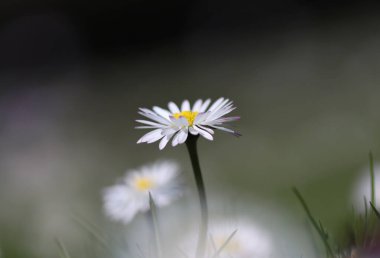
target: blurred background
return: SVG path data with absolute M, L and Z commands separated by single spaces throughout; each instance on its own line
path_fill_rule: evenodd
M 76 223 L 72 216 L 83 217 L 100 226 L 109 223 L 102 211 L 101 190 L 110 185 L 128 169 L 158 159 L 170 158 L 180 162 L 190 189 L 195 189 L 185 146 L 170 147 L 159 152 L 157 144 L 135 145 L 136 141 L 145 131 L 134 130 L 138 107 L 166 106 L 167 102 L 187 99 L 228 97 L 233 100 L 238 109 L 233 113 L 243 118 L 233 126 L 244 135 L 238 138 L 218 132 L 213 143 L 199 140 L 200 156 L 208 191 L 224 201 L 223 209 L 238 216 L 241 210 L 228 205 L 238 202 L 264 217 L 267 209 L 278 211 L 278 223 L 305 226 L 305 216 L 290 189 L 296 185 L 304 195 L 316 216 L 333 232 L 340 232 L 344 221 L 351 208 L 351 194 L 356 179 L 368 163 L 368 151 L 373 150 L 375 160 L 380 160 L 380 18 L 378 1 L 309 1 L 305 0 L 239 1 L 186 1 L 114 0 L 93 2 L 89 1 L 47 1 L 3 0 L 0 4 L 0 248 L 3 257 L 57 257 L 55 238 L 63 239 L 73 253 L 81 254 L 88 244 L 88 236 Z M 310 249 L 314 239 L 306 233 L 295 236 L 294 246 L 283 244 L 296 255 L 301 240 Z

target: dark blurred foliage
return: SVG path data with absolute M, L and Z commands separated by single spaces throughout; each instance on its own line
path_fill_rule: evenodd
M 252 38 L 256 35 L 284 32 L 291 27 L 305 28 L 328 22 L 332 19 L 336 19 L 343 15 L 348 15 L 377 9 L 379 5 L 377 1 L 347 1 L 339 0 L 331 1 L 281 0 L 263 1 L 187 1 L 183 0 L 177 1 L 120 0 L 102 1 L 17 1 L 8 0 L 0 2 L 0 13 L 1 29 L 6 31 L 1 34 L 0 53 L 2 68 L 8 68 L 30 67 L 43 64 L 52 59 L 60 59 L 62 63 L 71 58 L 78 58 L 78 51 L 74 50 L 75 41 L 79 41 L 86 57 L 103 56 L 117 56 L 123 54 L 135 54 L 140 51 L 148 51 L 168 43 L 181 44 L 183 37 L 195 31 L 204 31 L 212 35 L 221 35 L 232 37 L 239 33 L 249 34 Z M 69 37 L 71 32 L 75 34 L 75 39 Z M 28 48 L 24 48 L 27 42 Z

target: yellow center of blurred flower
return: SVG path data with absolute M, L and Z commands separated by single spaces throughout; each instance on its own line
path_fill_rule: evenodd
M 187 119 L 189 126 L 192 126 L 196 117 L 197 117 L 198 113 L 198 112 L 187 111 L 183 111 L 179 113 L 174 113 L 173 116 L 177 119 L 181 117 L 183 117 Z
M 224 246 L 223 250 L 229 254 L 238 254 L 242 249 L 241 244 L 237 241 L 233 239 L 230 239 L 226 246 Z M 214 241 L 217 247 L 219 248 L 225 244 L 228 239 L 228 237 L 226 237 L 218 236 L 214 238 Z
M 151 179 L 147 178 L 137 178 L 135 182 L 135 186 L 138 190 L 142 191 L 146 191 L 150 189 L 154 186 L 154 182 Z

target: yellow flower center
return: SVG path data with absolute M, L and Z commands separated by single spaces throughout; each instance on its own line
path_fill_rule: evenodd
M 177 118 L 183 117 L 187 119 L 189 126 L 192 126 L 196 117 L 197 117 L 198 113 L 198 112 L 187 111 L 183 111 L 179 113 L 175 113 L 173 114 L 174 118 L 179 119 Z
M 137 178 L 135 182 L 135 186 L 138 190 L 142 191 L 146 191 L 151 189 L 154 185 L 154 183 L 151 179 L 142 177 L 143 178 Z

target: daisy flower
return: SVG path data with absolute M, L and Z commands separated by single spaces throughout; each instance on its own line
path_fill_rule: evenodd
M 151 120 L 135 120 L 144 125 L 135 127 L 137 128 L 144 129 L 154 129 L 139 139 L 137 143 L 152 143 L 160 140 L 159 147 L 162 150 L 172 138 L 172 146 L 184 143 L 187 138 L 189 133 L 193 135 L 200 135 L 209 140 L 213 140 L 213 135 L 215 129 L 227 132 L 237 136 L 241 135 L 235 131 L 223 126 L 226 123 L 237 120 L 241 117 L 224 117 L 229 113 L 235 109 L 233 102 L 228 99 L 223 98 L 219 98 L 210 107 L 211 99 L 204 100 L 198 99 L 191 108 L 189 100 L 184 100 L 180 109 L 175 103 L 171 102 L 168 103 L 168 110 L 155 106 L 151 110 L 146 108 L 140 108 L 139 114 Z
M 225 220 L 217 220 L 210 226 L 208 243 L 207 244 L 207 253 L 206 257 L 213 257 L 220 248 L 222 250 L 218 256 L 220 258 L 228 258 L 232 257 L 237 258 L 264 258 L 271 257 L 272 253 L 272 241 L 267 232 L 248 221 L 242 221 L 239 223 L 231 223 Z M 191 247 L 195 241 L 195 233 L 188 236 L 181 247 L 187 254 L 191 254 Z
M 366 199 L 367 203 L 372 200 L 371 199 L 371 182 L 369 170 L 369 166 L 361 171 L 360 176 L 356 181 L 354 189 L 352 198 L 355 206 L 359 211 L 364 212 L 365 208 L 364 199 Z M 380 207 L 380 164 L 374 164 L 375 184 L 375 203 L 374 203 L 376 207 Z
M 104 207 L 105 213 L 113 220 L 124 222 L 125 224 L 129 223 L 138 212 L 144 212 L 149 210 L 149 193 L 151 193 L 157 207 L 166 206 L 176 199 L 182 194 L 181 189 L 181 183 L 178 177 L 179 175 L 179 167 L 176 162 L 166 161 L 162 161 L 147 165 L 146 165 L 134 170 L 127 171 L 126 175 L 120 182 L 113 186 L 106 188 L 103 193 Z
M 210 232 L 211 240 L 215 246 L 217 250 L 223 246 L 226 242 L 233 232 L 236 230 L 236 232 L 224 248 L 219 256 L 221 258 L 233 257 L 238 258 L 253 258 L 269 257 L 271 249 L 271 244 L 269 239 L 265 232 L 256 227 L 252 224 L 247 222 L 239 223 L 235 229 L 224 222 L 220 222 L 212 227 L 211 226 Z

